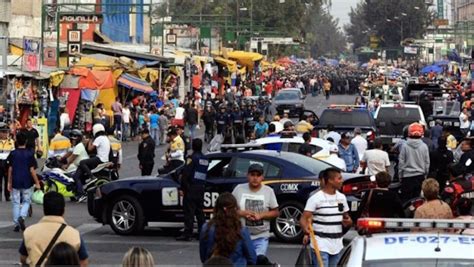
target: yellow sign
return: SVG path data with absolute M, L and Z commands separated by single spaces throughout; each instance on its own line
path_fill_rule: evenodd
M 48 130 L 48 125 L 47 118 L 38 118 L 33 120 L 33 123 L 35 128 L 38 132 L 39 136 L 39 140 L 41 141 L 41 148 L 43 152 L 43 154 L 42 158 L 47 158 L 48 152 L 49 143 Z

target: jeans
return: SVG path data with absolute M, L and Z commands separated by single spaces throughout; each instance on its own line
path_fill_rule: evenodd
M 422 188 L 422 184 L 426 176 L 422 175 L 418 175 L 420 176 L 405 177 L 401 178 L 401 194 L 400 198 L 402 202 L 403 203 L 414 198 L 420 197 L 421 190 Z
M 155 146 L 158 146 L 160 143 L 160 135 L 159 128 L 151 128 L 150 133 L 150 135 L 155 142 Z
M 28 216 L 28 212 L 31 204 L 31 198 L 33 191 L 33 186 L 32 188 L 24 189 L 17 189 L 13 188 L 12 195 L 12 202 L 13 208 L 12 213 L 13 217 L 13 221 L 15 225 L 18 225 L 18 221 L 19 217 L 21 217 L 25 218 Z
M 196 124 L 194 124 L 190 125 L 192 124 L 188 125 L 188 129 L 189 128 L 191 143 L 194 138 L 195 136 L 196 127 Z
M 264 238 L 259 238 L 252 240 L 252 242 L 255 248 L 256 253 L 257 257 L 259 255 L 266 255 L 269 243 L 269 238 L 267 237 L 262 237 Z
M 130 124 L 131 123 L 125 123 L 123 124 L 123 128 L 122 139 L 125 141 L 127 141 L 127 139 L 130 135 L 129 132 L 130 126 L 129 128 Z
M 320 253 L 324 267 L 335 266 L 337 266 L 337 262 L 338 263 L 341 256 L 341 253 L 340 253 L 333 255 L 326 252 L 320 251 Z M 313 248 L 311 248 L 311 253 L 312 265 L 315 266 L 319 267 L 317 258 Z
M 85 193 L 83 187 L 84 183 L 85 184 L 86 180 L 92 176 L 91 171 L 92 169 L 96 168 L 99 164 L 104 163 L 97 157 L 94 157 L 80 161 L 78 168 L 73 178 L 75 179 L 77 193 L 81 194 Z
M 122 117 L 121 115 L 114 115 L 114 129 L 118 131 L 121 131 Z

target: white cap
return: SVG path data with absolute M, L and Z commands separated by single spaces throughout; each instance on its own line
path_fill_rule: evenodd
M 333 144 L 332 144 L 329 149 L 330 152 L 333 153 L 337 153 L 339 152 L 338 147 L 337 145 Z

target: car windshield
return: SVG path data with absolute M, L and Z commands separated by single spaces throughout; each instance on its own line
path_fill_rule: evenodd
M 350 111 L 334 110 L 327 110 L 322 113 L 320 120 L 320 125 L 325 126 L 331 124 L 341 126 L 372 126 L 372 121 L 370 115 L 370 113 L 361 111 L 354 111 L 348 112 Z
M 429 267 L 433 266 L 442 267 L 465 267 L 474 265 L 474 260 L 467 260 L 445 259 L 398 259 L 394 260 L 384 260 L 368 261 L 364 262 L 363 267 L 376 267 L 380 266 L 389 267 Z
M 437 101 L 432 101 L 433 105 L 433 115 L 439 115 L 437 116 L 443 115 L 457 117 L 460 115 L 460 103 L 457 101 L 443 101 L 435 100 Z
M 421 119 L 420 113 L 419 109 L 415 107 L 411 108 L 404 107 L 402 108 L 396 108 L 389 107 L 385 108 L 381 108 L 377 116 L 377 126 L 378 124 L 380 134 L 391 135 L 402 135 L 404 126 L 411 124 L 411 123 L 420 121 Z
M 280 92 L 275 98 L 275 100 L 298 100 L 300 98 L 298 92 L 294 91 L 296 92 Z
M 333 167 L 333 166 L 326 163 L 313 158 L 298 154 L 294 153 L 283 153 L 285 154 L 281 154 L 281 157 L 286 160 L 295 164 L 301 167 L 315 175 L 319 175 L 319 172 L 328 168 Z

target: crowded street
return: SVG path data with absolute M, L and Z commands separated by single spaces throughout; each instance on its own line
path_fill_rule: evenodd
M 131 267 L 182 266 L 415 267 L 474 267 L 474 1 L 460 0 L 264 0 L 30 0 L 0 1 L 0 266 L 114 266 Z
M 86 240 L 90 251 L 90 257 L 94 259 L 92 265 L 116 265 L 117 261 L 130 246 L 145 246 L 162 265 L 195 265 L 199 260 L 199 245 L 197 241 L 185 243 L 174 240 L 180 229 L 159 228 L 164 224 L 157 223 L 140 235 L 134 236 L 117 236 L 109 226 L 103 226 L 88 215 L 86 203 L 77 203 L 69 202 L 65 205 L 67 210 L 65 217 L 69 224 L 78 229 Z M 17 253 L 18 249 L 18 244 L 21 240 L 17 234 L 11 231 L 13 225 L 11 221 L 7 219 L 10 215 L 10 202 L 0 202 L 0 218 L 5 218 L 0 221 L 0 241 L 2 245 L 0 249 L 1 254 L 0 265 L 15 265 L 18 261 Z M 299 253 L 300 245 L 283 243 L 272 238 L 268 255 L 283 266 L 289 266 L 294 264 L 295 259 Z M 139 172 L 137 154 L 138 141 L 131 141 L 123 145 L 124 160 L 128 164 L 120 170 L 120 176 L 125 177 L 136 176 Z M 319 115 L 329 102 L 322 96 L 308 97 L 305 104 Z M 335 95 L 331 100 L 342 104 L 351 104 L 355 96 L 345 95 Z M 33 217 L 28 221 L 38 221 L 42 215 L 42 207 L 33 203 Z M 158 146 L 154 152 L 158 155 L 163 154 L 167 146 Z M 198 137 L 203 136 L 203 127 L 198 133 Z M 156 165 L 164 164 L 163 160 Z

